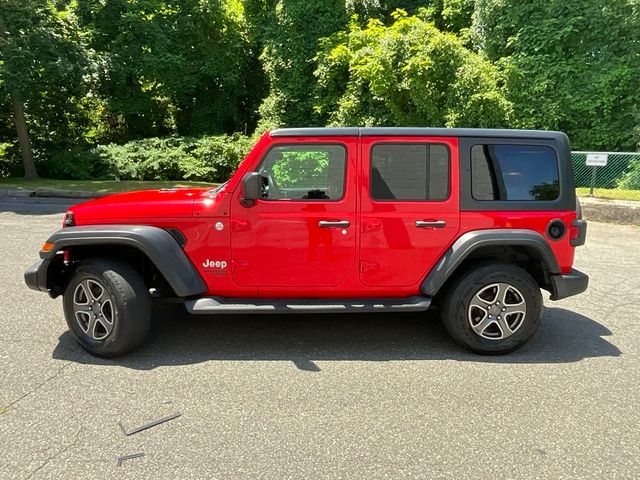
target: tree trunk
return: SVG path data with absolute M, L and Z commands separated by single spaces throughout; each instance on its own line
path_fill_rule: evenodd
M 24 113 L 24 107 L 22 103 L 14 93 L 11 96 L 13 107 L 13 116 L 20 146 L 26 179 L 36 179 L 38 176 L 33 157 L 29 138 Z
M 24 114 L 24 105 L 18 96 L 17 92 L 10 92 L 13 109 L 13 116 L 21 151 L 25 174 L 25 179 L 36 179 L 38 176 L 33 158 L 29 137 Z M 0 38 L 5 38 L 7 30 L 3 19 L 0 16 Z

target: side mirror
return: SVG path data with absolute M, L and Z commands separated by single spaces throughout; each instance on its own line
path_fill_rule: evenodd
M 262 198 L 263 190 L 263 179 L 262 175 L 256 172 L 251 172 L 244 175 L 242 182 L 242 195 L 241 202 L 243 206 L 249 207 L 253 206 L 256 200 Z

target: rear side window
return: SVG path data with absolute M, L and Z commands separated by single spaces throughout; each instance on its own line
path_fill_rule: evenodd
M 560 194 L 558 164 L 555 151 L 548 146 L 532 145 L 498 144 L 473 145 L 471 152 L 472 197 L 477 200 L 547 201 L 557 200 Z
M 443 144 L 428 144 L 410 143 L 408 144 L 378 144 L 373 146 L 371 152 L 370 193 L 373 200 L 422 201 L 439 201 L 446 200 L 449 196 L 449 149 Z

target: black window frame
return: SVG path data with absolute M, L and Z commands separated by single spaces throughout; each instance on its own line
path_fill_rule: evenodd
M 490 136 L 492 137 L 459 137 L 460 173 L 459 177 L 460 199 L 460 211 L 575 211 L 576 205 L 575 187 L 571 167 L 569 142 L 565 135 L 559 134 L 550 139 L 532 138 L 524 132 L 521 138 Z M 550 147 L 555 152 L 558 171 L 559 189 L 559 197 L 555 200 L 475 200 L 472 195 L 471 150 L 474 145 L 494 145 L 502 144 L 507 145 L 540 146 Z
M 411 141 L 393 142 L 379 141 L 371 144 L 369 151 L 369 169 L 368 167 L 369 176 L 368 189 L 369 199 L 377 203 L 427 203 L 442 203 L 451 200 L 452 190 L 451 167 L 452 161 L 451 148 L 447 143 L 441 142 L 421 141 L 409 142 Z M 443 199 L 432 200 L 426 199 L 377 199 L 372 196 L 372 188 L 373 148 L 381 145 L 397 145 L 401 146 L 412 145 L 422 145 L 429 146 L 434 145 L 446 147 L 447 155 L 447 189 L 446 197 Z
M 280 147 L 329 146 L 335 146 L 342 147 L 345 153 L 345 159 L 342 196 L 337 199 L 303 199 L 283 198 L 279 199 L 261 198 L 258 200 L 268 202 L 300 202 L 315 203 L 313 204 L 324 202 L 341 202 L 347 197 L 347 177 L 349 169 L 349 149 L 346 144 L 338 142 L 288 142 L 286 143 L 278 143 L 271 145 L 261 158 L 256 167 L 254 172 L 258 173 L 261 167 L 272 150 L 276 148 Z

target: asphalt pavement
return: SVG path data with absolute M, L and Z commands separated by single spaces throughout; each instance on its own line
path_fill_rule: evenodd
M 530 479 L 535 478 L 640 478 L 640 299 L 640 228 L 590 223 L 586 245 L 577 250 L 575 266 L 591 275 L 591 288 L 583 295 L 553 303 L 545 296 L 546 309 L 538 336 L 520 351 L 501 357 L 478 357 L 459 348 L 449 338 L 434 314 L 190 317 L 178 306 L 156 309 L 151 338 L 133 354 L 113 360 L 96 359 L 77 347 L 66 327 L 60 300 L 29 290 L 23 283 L 22 272 L 37 259 L 38 246 L 59 226 L 67 203 L 33 202 L 26 199 L 21 202 L 0 201 L 0 245 L 2 260 L 0 291 L 0 479 L 52 478 L 381 479 L 418 478 Z M 127 430 L 178 412 L 182 416 L 131 436 L 124 436 L 118 422 Z M 146 455 L 117 464 L 118 457 L 138 453 Z

